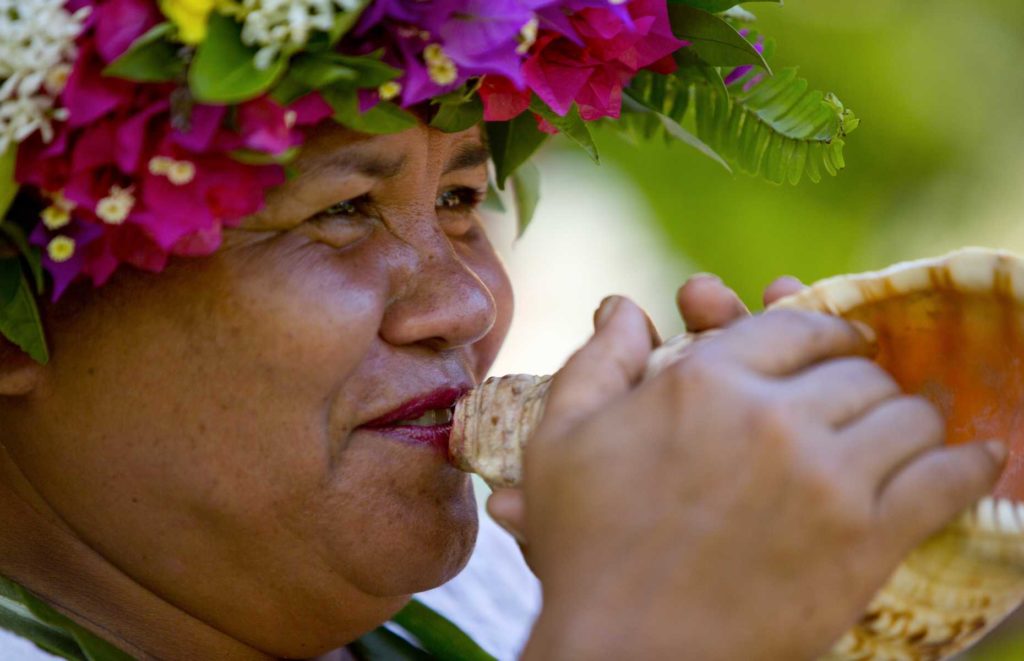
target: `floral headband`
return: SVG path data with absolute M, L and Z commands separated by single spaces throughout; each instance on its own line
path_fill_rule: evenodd
M 483 122 L 500 190 L 511 180 L 521 228 L 526 226 L 537 200 L 537 174 L 526 161 L 551 134 L 561 133 L 598 160 L 590 125 L 607 120 L 636 139 L 662 135 L 685 142 L 722 163 L 782 184 L 843 168 L 843 138 L 858 122 L 834 96 L 811 91 L 793 68 L 772 75 L 766 61 L 773 45 L 746 27 L 755 17 L 729 0 L 0 0 L 0 333 L 41 363 L 49 358 L 35 299 L 47 291 L 55 301 L 78 278 L 102 286 L 122 263 L 159 273 L 171 256 L 202 256 L 218 249 L 222 231 L 262 208 L 267 191 L 282 183 L 310 128 L 328 119 L 364 133 L 397 133 L 423 120 L 443 131 L 460 131 Z

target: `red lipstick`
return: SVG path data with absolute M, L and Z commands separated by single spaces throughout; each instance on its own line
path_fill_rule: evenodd
M 373 431 L 403 442 L 434 447 L 447 456 L 449 439 L 452 427 L 450 412 L 459 398 L 469 390 L 464 387 L 444 387 L 411 399 L 385 414 L 359 427 Z M 432 412 L 436 420 L 419 420 Z

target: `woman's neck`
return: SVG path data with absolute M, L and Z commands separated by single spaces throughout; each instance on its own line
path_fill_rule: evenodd
M 73 620 L 139 659 L 212 658 L 234 661 L 267 660 L 271 657 L 221 632 L 172 605 L 134 581 L 82 541 L 39 496 L 0 443 L 0 549 L 0 573 L 21 585 Z

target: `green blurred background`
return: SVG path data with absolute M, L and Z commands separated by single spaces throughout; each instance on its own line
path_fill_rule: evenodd
M 720 274 L 750 303 L 759 302 L 761 288 L 779 273 L 791 273 L 809 281 L 835 274 L 884 266 L 894 261 L 930 255 L 968 244 L 1024 250 L 1024 149 L 1024 74 L 1024 3 L 1019 0 L 826 0 L 787 0 L 782 7 L 767 2 L 746 5 L 759 16 L 758 29 L 778 41 L 773 67 L 797 65 L 815 88 L 834 91 L 862 119 L 861 128 L 847 139 L 847 170 L 816 185 L 806 181 L 797 187 L 781 187 L 729 173 L 682 144 L 638 148 L 608 132 L 599 137 L 605 159 L 621 167 L 649 200 L 663 237 L 695 267 Z
M 1019 0 L 787 0 L 784 7 L 762 2 L 746 5 L 759 16 L 758 30 L 777 39 L 776 67 L 797 65 L 815 88 L 835 92 L 863 121 L 847 142 L 847 170 L 816 185 L 806 182 L 797 187 L 779 187 L 741 175 L 731 175 L 683 144 L 635 146 L 607 130 L 598 136 L 604 160 L 621 170 L 650 205 L 650 212 L 621 222 L 655 223 L 655 236 L 679 258 L 681 276 L 696 270 L 715 272 L 732 285 L 753 308 L 759 307 L 762 288 L 779 274 L 790 273 L 808 282 L 835 274 L 879 268 L 897 261 L 937 254 L 965 245 L 982 245 L 1024 251 L 1024 74 L 1024 3 Z M 1009 631 L 993 638 L 968 658 L 978 661 L 1024 660 L 1024 633 Z

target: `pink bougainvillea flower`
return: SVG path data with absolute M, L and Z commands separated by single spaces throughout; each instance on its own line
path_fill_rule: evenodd
M 582 41 L 582 45 L 563 34 L 551 32 L 541 35 L 524 66 L 528 86 L 557 113 L 566 115 L 574 101 L 578 104 L 582 118 L 589 121 L 604 117 L 619 117 L 623 87 L 640 70 L 650 68 L 662 72 L 674 70 L 675 64 L 669 56 L 685 44 L 672 34 L 665 3 L 660 0 L 633 0 L 626 4 L 631 21 L 626 21 L 616 9 L 587 7 L 569 17 L 571 26 Z
M 532 94 L 528 89 L 520 89 L 512 81 L 500 76 L 486 76 L 482 81 L 478 92 L 484 107 L 484 120 L 489 121 L 506 121 L 515 118 L 528 108 Z
M 322 99 L 304 100 L 297 110 L 286 108 L 265 96 L 235 106 L 229 122 L 227 108 L 193 103 L 172 113 L 173 84 L 129 83 L 101 75 L 103 68 L 160 19 L 149 0 L 109 0 L 93 3 L 97 15 L 76 42 L 80 53 L 61 99 L 69 112 L 69 121 L 60 126 L 51 146 L 33 138 L 20 145 L 15 174 L 17 181 L 34 185 L 53 198 L 58 192 L 73 205 L 70 221 L 50 228 L 41 222 L 31 234 L 31 241 L 44 251 L 44 266 L 54 279 L 53 297 L 59 297 L 76 278 L 88 277 L 99 287 L 123 264 L 150 271 L 162 271 L 171 255 L 206 255 L 219 247 L 222 228 L 234 226 L 263 206 L 267 191 L 285 181 L 281 166 L 244 164 L 231 156 L 242 149 L 279 156 L 302 142 L 304 123 L 325 118 Z

